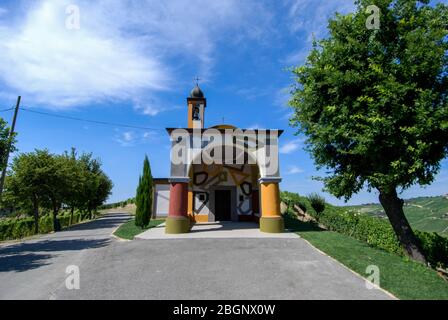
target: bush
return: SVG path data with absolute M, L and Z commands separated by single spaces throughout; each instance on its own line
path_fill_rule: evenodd
M 316 211 L 318 217 L 325 209 L 326 204 L 325 199 L 325 198 L 316 193 L 312 193 L 307 197 L 310 203 L 312 208 Z
M 329 230 L 344 234 L 367 243 L 372 246 L 400 255 L 404 255 L 404 252 L 388 220 L 378 218 L 326 204 L 322 213 L 318 215 L 316 209 L 309 210 L 308 213 L 315 218 L 319 217 L 319 222 Z M 432 267 L 441 266 L 448 267 L 448 239 L 441 236 L 436 233 L 431 233 L 419 231 L 414 231 L 421 244 L 427 260 Z M 304 202 L 304 198 L 297 195 L 293 196 L 289 193 L 282 192 L 281 196 L 282 200 L 286 198 L 296 204 L 297 206 L 299 202 Z
M 8 219 L 0 222 L 0 241 L 8 240 L 12 240 L 19 239 L 30 236 L 35 235 L 34 228 L 34 218 L 26 218 L 24 219 Z M 53 218 L 49 215 L 45 215 L 39 218 L 39 233 L 44 234 L 53 231 Z M 70 226 L 70 213 L 66 213 L 58 216 L 59 221 L 62 228 L 66 228 Z M 72 224 L 75 224 L 85 220 L 87 215 L 85 215 L 80 212 L 74 212 Z
M 438 234 L 434 232 L 433 233 L 423 232 L 417 230 L 415 233 L 420 242 L 426 257 L 427 261 L 434 267 L 443 267 L 448 266 L 448 239 L 443 237 Z

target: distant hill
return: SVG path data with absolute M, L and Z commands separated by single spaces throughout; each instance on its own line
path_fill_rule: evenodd
M 430 232 L 436 232 L 448 238 L 448 195 L 444 196 L 428 197 L 421 197 L 405 200 L 404 208 L 405 214 L 413 228 L 418 230 Z M 365 205 L 347 206 L 347 208 L 353 209 L 359 212 L 364 213 L 382 218 L 387 218 L 380 204 L 366 204 Z

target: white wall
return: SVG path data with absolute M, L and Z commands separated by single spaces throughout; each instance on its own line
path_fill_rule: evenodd
M 155 201 L 155 211 L 156 217 L 163 217 L 168 216 L 169 204 L 170 189 L 170 185 L 166 184 L 156 184 L 155 187 L 155 193 L 154 197 Z

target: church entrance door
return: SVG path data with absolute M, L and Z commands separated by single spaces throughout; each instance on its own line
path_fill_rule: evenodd
M 215 190 L 215 221 L 230 221 L 231 219 L 231 190 Z

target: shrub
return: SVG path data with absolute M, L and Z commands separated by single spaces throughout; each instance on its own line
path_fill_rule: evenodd
M 325 204 L 326 206 L 325 198 L 316 193 L 312 193 L 307 197 L 312 207 L 316 212 L 317 214 L 317 218 L 325 209 Z
M 34 218 L 25 218 L 23 219 L 10 219 L 4 220 L 0 222 L 0 241 L 20 239 L 26 237 L 31 236 L 35 234 L 34 229 Z M 53 231 L 53 220 L 51 215 L 45 215 L 40 217 L 39 222 L 39 233 L 44 234 Z M 58 217 L 60 224 L 62 228 L 66 228 L 70 226 L 70 214 L 66 213 Z M 76 212 L 73 216 L 73 224 L 78 223 L 84 220 L 88 215 L 83 214 L 80 212 Z
M 405 255 L 401 245 L 388 221 L 375 217 L 326 204 L 324 209 L 319 215 L 314 207 L 308 212 L 315 218 L 319 217 L 319 222 L 329 230 L 344 234 L 367 243 L 371 246 L 375 247 L 400 255 Z M 443 266 L 448 268 L 448 239 L 441 236 L 436 233 L 431 233 L 419 231 L 414 231 L 421 244 L 427 260 L 432 267 Z M 293 201 L 297 206 L 300 201 L 304 201 L 302 196 L 292 196 L 288 193 L 282 193 L 281 197 L 287 197 Z
M 433 233 L 423 232 L 416 230 L 415 233 L 420 242 L 426 257 L 427 261 L 434 267 L 440 267 L 448 266 L 448 239 L 443 237 L 438 234 L 434 232 Z

